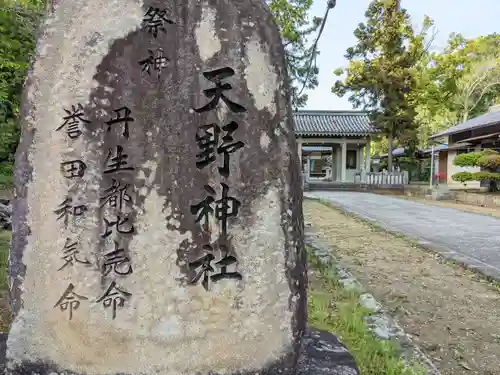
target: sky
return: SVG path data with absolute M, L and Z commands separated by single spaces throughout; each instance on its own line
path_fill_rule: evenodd
M 319 43 L 320 55 L 317 60 L 319 71 L 319 86 L 314 90 L 308 91 L 309 99 L 305 109 L 318 110 L 348 110 L 353 109 L 346 97 L 340 98 L 331 93 L 331 88 L 337 78 L 333 73 L 334 69 L 341 67 L 347 67 L 348 63 L 344 56 L 348 47 L 355 45 L 356 41 L 353 32 L 359 23 L 364 21 L 364 13 L 371 0 L 337 0 L 336 7 L 330 11 L 325 28 Z M 407 9 L 412 19 L 412 23 L 420 29 L 425 14 L 434 20 L 437 34 L 433 47 L 434 50 L 441 50 L 445 46 L 449 35 L 453 32 L 462 33 L 467 39 L 500 31 L 500 0 L 402 0 L 402 7 Z M 325 13 L 327 0 L 314 0 L 312 15 L 323 17 Z

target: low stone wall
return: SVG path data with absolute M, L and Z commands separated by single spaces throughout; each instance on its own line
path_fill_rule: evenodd
M 461 190 L 449 190 L 450 200 L 452 200 L 461 203 L 491 208 L 500 207 L 500 195 L 488 194 L 476 189 L 467 191 Z M 404 189 L 404 195 L 424 198 L 432 194 L 432 190 L 429 186 L 407 185 Z
M 302 186 L 304 191 L 343 191 L 366 192 L 381 194 L 397 195 L 404 194 L 405 189 L 405 185 L 388 185 L 386 184 L 370 185 L 359 183 L 334 183 L 328 182 L 320 183 L 314 182 L 316 183 L 306 183 Z
M 419 197 L 424 197 L 429 194 L 430 190 L 428 183 L 427 185 L 406 185 L 404 188 L 404 195 L 408 196 Z
M 492 207 L 490 208 L 500 207 L 500 195 L 496 195 L 484 193 L 479 193 L 460 191 L 453 191 L 453 199 L 458 202 L 468 204 L 480 206 L 485 207 Z
M 404 195 L 405 191 L 405 189 L 404 185 L 400 185 L 388 186 L 380 185 L 382 186 L 372 186 L 368 187 L 366 191 L 369 192 L 384 195 L 384 194 L 389 195 Z

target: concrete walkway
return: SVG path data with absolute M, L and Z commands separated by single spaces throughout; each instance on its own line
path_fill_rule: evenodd
M 304 193 L 305 197 L 315 198 L 328 201 L 332 204 L 365 219 L 372 221 L 389 230 L 401 233 L 418 242 L 423 246 L 438 252 L 446 258 L 455 260 L 469 268 L 474 269 L 495 279 L 500 280 L 500 219 L 479 214 L 465 212 L 449 208 L 445 208 L 392 197 L 368 193 L 325 191 Z

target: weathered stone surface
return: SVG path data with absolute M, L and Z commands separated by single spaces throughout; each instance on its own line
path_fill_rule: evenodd
M 328 332 L 320 331 L 313 329 L 307 329 L 304 334 L 303 338 L 301 351 L 297 366 L 296 375 L 358 375 L 359 371 L 357 367 L 354 359 L 342 343 L 338 340 L 336 336 Z M 0 372 L 3 372 L 5 365 L 5 356 L 7 335 L 0 332 Z M 280 368 L 276 373 L 280 374 Z
M 7 337 L 7 333 L 2 332 L 1 334 L 0 332 L 0 373 L 4 373 L 5 369 L 6 355 L 6 347 Z
M 49 373 L 96 374 L 293 374 L 306 321 L 306 274 L 298 158 L 285 83 L 286 72 L 282 44 L 270 13 L 261 0 L 204 1 L 194 0 L 78 0 L 53 0 L 37 45 L 36 58 L 25 89 L 21 142 L 16 157 L 13 238 L 9 269 L 14 319 L 7 343 L 7 371 L 13 374 Z M 195 135 L 210 123 L 222 127 L 216 161 L 204 167 L 195 163 L 203 158 Z M 198 212 L 195 205 L 212 195 L 218 201 L 224 191 L 222 183 L 227 185 L 229 195 L 240 202 L 228 201 L 229 215 L 226 234 L 221 214 L 226 208 L 221 202 L 211 202 L 208 223 L 196 221 Z M 215 85 L 208 72 L 223 68 L 221 82 L 232 86 L 222 93 L 237 106 L 210 91 Z M 209 291 L 202 286 L 203 266 L 192 262 L 210 254 L 216 259 L 207 259 Z M 245 146 L 230 146 L 229 169 L 224 170 L 224 146 L 241 141 Z M 124 189 L 113 205 L 106 197 L 112 187 Z M 128 115 L 133 118 L 127 125 L 108 121 Z M 108 171 L 125 161 L 134 170 Z M 220 99 L 213 110 L 200 110 L 213 99 Z M 233 279 L 218 280 L 209 277 L 230 272 Z M 149 50 L 156 59 L 156 65 L 148 65 Z M 63 121 L 76 112 L 75 124 Z M 154 22 L 163 25 L 154 36 Z M 165 9 L 165 13 L 154 13 L 151 8 Z M 225 127 L 235 121 L 238 129 Z M 203 246 L 212 245 L 213 255 Z M 153 23 L 142 22 L 154 15 Z M 223 259 L 229 266 L 216 264 Z
M 353 357 L 334 335 L 328 332 L 312 330 L 308 329 L 303 338 L 303 351 L 300 357 L 299 362 L 298 370 L 296 375 L 360 375 Z
M 4 205 L 9 206 L 11 204 L 11 200 L 9 199 L 4 198 L 0 198 L 0 203 Z

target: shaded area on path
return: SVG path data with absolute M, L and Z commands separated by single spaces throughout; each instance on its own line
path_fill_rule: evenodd
M 389 230 L 399 232 L 414 239 L 421 245 L 437 251 L 446 258 L 455 260 L 467 267 L 476 270 L 500 281 L 500 219 L 483 215 L 465 212 L 449 208 L 445 208 L 392 197 L 366 193 L 353 192 L 319 191 L 305 193 L 305 197 L 325 200 L 336 206 L 341 208 L 362 218 L 367 219 Z

